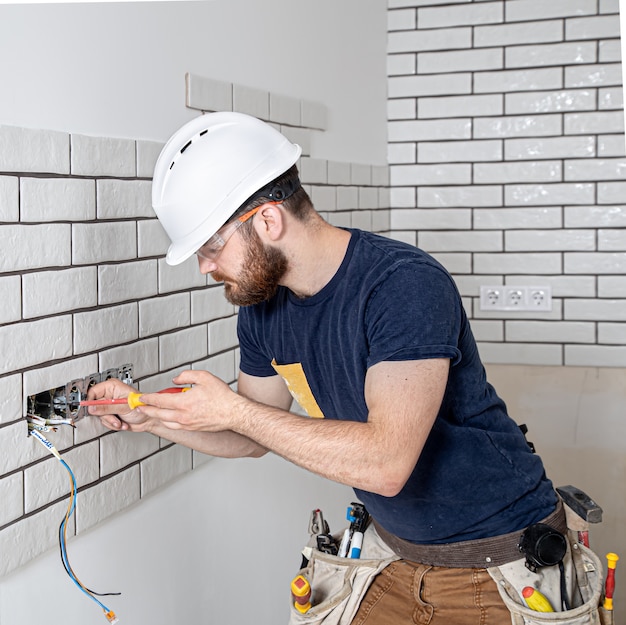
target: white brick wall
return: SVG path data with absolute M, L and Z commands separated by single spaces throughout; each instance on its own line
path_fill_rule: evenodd
M 486 362 L 621 367 L 626 361 L 626 215 L 626 165 L 618 3 L 589 0 L 503 0 L 499 1 L 389 0 L 388 113 L 391 212 L 390 223 L 393 237 L 416 244 L 435 255 L 455 275 Z M 552 287 L 553 309 L 550 313 L 497 313 L 478 310 L 480 284 L 544 284 Z
M 237 374 L 236 308 L 224 299 L 223 288 L 199 273 L 195 257 L 176 267 L 168 267 L 163 257 L 170 243 L 151 209 L 151 175 L 162 144 L 151 141 L 98 137 L 0 126 L 0 234 L 4 246 L 0 258 L 0 441 L 0 577 L 57 544 L 56 528 L 65 512 L 69 487 L 67 474 L 62 465 L 28 434 L 23 418 L 29 396 L 92 373 L 133 362 L 135 383 L 146 392 L 172 385 L 172 377 L 185 368 L 206 369 L 233 385 Z M 328 161 L 311 156 L 311 135 L 327 127 L 327 110 L 322 104 L 190 75 L 187 84 L 189 105 L 204 110 L 231 108 L 270 120 L 302 146 L 301 179 L 321 212 L 333 222 L 389 232 L 389 172 L 386 166 Z M 75 523 L 78 532 L 88 529 L 210 458 L 146 434 L 110 433 L 95 419 L 83 418 L 74 430 L 66 427 L 48 435 L 73 470 L 79 485 Z

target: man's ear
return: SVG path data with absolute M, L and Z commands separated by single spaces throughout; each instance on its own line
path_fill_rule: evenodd
M 280 205 L 273 202 L 267 202 L 260 207 L 254 221 L 261 229 L 259 235 L 265 237 L 271 242 L 277 241 L 284 233 L 285 226 L 286 226 L 284 213 Z

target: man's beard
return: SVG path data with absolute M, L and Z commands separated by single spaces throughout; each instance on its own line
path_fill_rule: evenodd
M 228 278 L 216 271 L 212 273 L 212 278 L 219 282 L 225 280 L 225 297 L 231 303 L 238 306 L 250 306 L 271 299 L 278 289 L 280 281 L 288 269 L 288 259 L 281 250 L 263 244 L 254 229 L 249 237 L 246 237 L 248 247 L 242 270 L 233 281 L 228 281 Z

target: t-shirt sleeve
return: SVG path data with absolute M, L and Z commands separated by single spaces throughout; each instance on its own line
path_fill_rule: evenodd
M 426 262 L 411 260 L 405 260 L 393 266 L 381 279 L 369 299 L 366 316 L 369 347 L 368 367 L 382 361 L 418 360 L 433 358 L 450 358 L 453 366 L 460 360 L 461 354 L 458 345 L 464 313 L 460 296 L 452 278 L 442 268 Z
M 258 377 L 269 377 L 277 374 L 271 364 L 271 360 L 263 351 L 257 338 L 258 327 L 255 328 L 253 323 L 255 315 L 254 307 L 243 307 L 239 309 L 237 325 L 237 331 L 240 350 L 240 370 L 246 374 Z

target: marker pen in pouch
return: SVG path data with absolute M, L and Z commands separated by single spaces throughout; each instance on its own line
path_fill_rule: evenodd
M 364 534 L 359 531 L 354 531 L 352 537 L 350 545 L 350 553 L 349 557 L 357 559 L 360 557 Z
M 352 529 L 351 527 L 345 529 L 339 548 L 338 553 L 338 557 L 347 557 L 351 541 Z

